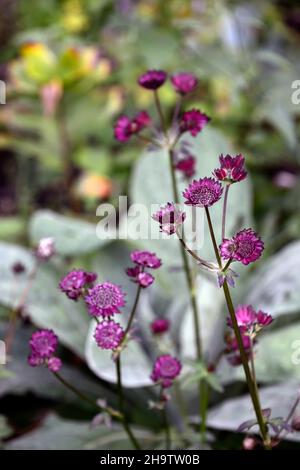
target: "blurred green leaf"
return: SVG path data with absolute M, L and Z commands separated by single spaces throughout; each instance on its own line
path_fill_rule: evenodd
M 96 230 L 96 225 L 84 221 L 78 218 L 69 217 L 61 215 L 49 210 L 40 210 L 33 215 L 29 223 L 29 232 L 32 243 L 37 244 L 40 239 L 44 237 L 53 237 L 55 241 L 56 250 L 58 254 L 66 256 L 78 256 L 92 252 L 108 244 L 111 240 L 102 240 L 97 237 Z

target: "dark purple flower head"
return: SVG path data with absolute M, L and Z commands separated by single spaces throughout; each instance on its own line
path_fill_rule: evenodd
M 167 78 L 167 73 L 161 70 L 149 70 L 138 78 L 138 84 L 144 88 L 150 90 L 156 90 L 162 86 L 165 82 Z
M 247 177 L 247 173 L 244 167 L 245 159 L 241 154 L 237 155 L 234 157 L 227 155 L 225 157 L 221 154 L 219 158 L 220 164 L 220 168 L 215 170 L 213 174 L 218 180 L 227 182 L 228 183 L 233 183 L 241 181 Z
M 197 78 L 191 73 L 185 72 L 175 74 L 171 77 L 171 81 L 174 88 L 177 93 L 184 95 L 189 93 L 193 91 L 196 87 L 198 83 Z
M 158 318 L 152 322 L 150 326 L 151 326 L 152 333 L 155 334 L 155 335 L 164 333 L 168 331 L 170 326 L 170 324 L 168 320 L 164 318 Z
M 102 284 L 99 284 L 88 290 L 88 294 L 85 299 L 90 315 L 95 316 L 109 316 L 115 313 L 120 313 L 119 308 L 125 306 L 125 294 L 119 286 L 110 282 L 106 282 Z
M 160 230 L 170 235 L 175 233 L 177 230 L 183 223 L 186 217 L 186 214 L 178 209 L 173 203 L 168 203 L 164 206 L 161 206 L 157 212 L 152 215 L 152 218 L 160 224 Z
M 26 271 L 26 269 L 23 263 L 19 262 L 17 262 L 12 265 L 12 269 L 13 273 L 17 275 L 21 274 Z
M 48 238 L 43 238 L 39 241 L 38 246 L 37 246 L 35 251 L 36 257 L 40 260 L 46 261 L 50 259 L 55 253 L 55 250 L 54 239 L 50 237 L 46 237 Z
M 161 383 L 162 387 L 166 388 L 170 387 L 173 383 L 174 379 L 179 375 L 182 367 L 180 361 L 168 354 L 160 356 L 156 359 L 151 376 L 151 379 L 155 382 Z
M 245 265 L 255 261 L 260 257 L 262 253 L 264 248 L 264 244 L 260 237 L 250 228 L 249 229 L 245 229 L 239 232 L 230 240 L 224 239 L 220 247 L 220 252 L 223 259 L 229 259 L 231 258 L 236 261 L 239 261 Z
M 133 134 L 137 134 L 146 127 L 151 126 L 151 119 L 148 113 L 144 111 L 141 111 L 132 119 L 125 115 L 121 116 L 117 121 L 114 128 L 114 135 L 116 139 L 120 142 L 125 142 L 129 140 Z
M 192 155 L 186 155 L 175 164 L 176 171 L 177 170 L 181 172 L 182 172 L 184 176 L 188 179 L 194 176 L 195 172 L 196 160 L 194 156 Z
M 181 118 L 180 123 L 180 129 L 182 133 L 186 132 L 190 132 L 190 133 L 194 138 L 201 131 L 210 120 L 210 119 L 206 114 L 201 112 L 201 111 L 196 109 L 192 109 L 192 110 L 184 112 Z
M 145 288 L 150 286 L 154 281 L 154 277 L 149 273 L 145 272 L 141 272 L 137 277 L 136 281 L 141 287 Z
M 47 363 L 48 369 L 52 372 L 57 372 L 61 369 L 62 365 L 62 362 L 60 358 L 54 356 L 50 358 Z
M 222 195 L 223 189 L 220 183 L 212 178 L 205 177 L 201 179 L 193 181 L 183 193 L 183 195 L 186 199 L 185 204 L 194 206 L 203 207 L 207 207 L 211 206 L 215 203 L 220 199 Z
M 130 256 L 131 256 L 131 260 L 137 265 L 153 269 L 158 269 L 161 265 L 162 264 L 160 259 L 153 253 L 146 251 L 141 251 L 137 250 L 133 252 L 132 252 Z
M 90 272 L 86 272 L 82 270 L 73 270 L 67 274 L 64 278 L 62 278 L 59 284 L 60 289 L 72 300 L 76 300 L 82 295 L 84 287 L 94 282 L 97 278 L 97 274 Z
M 43 359 L 39 356 L 33 353 L 28 356 L 28 364 L 32 367 L 36 367 L 43 364 L 44 363 L 44 359 Z
M 96 326 L 94 337 L 98 346 L 103 349 L 108 349 L 113 350 L 117 348 L 120 344 L 124 336 L 124 331 L 120 324 L 112 320 L 104 320 Z
M 139 265 L 135 265 L 137 266 L 126 268 L 126 273 L 131 279 L 132 277 L 132 281 L 138 284 L 142 287 L 145 288 L 151 285 L 154 281 L 154 277 L 149 273 L 143 271 L 143 267 Z
M 273 321 L 273 317 L 270 315 L 264 312 L 260 311 L 258 311 L 256 315 L 257 323 L 259 327 L 260 328 L 270 325 Z
M 31 349 L 32 355 L 36 360 L 50 358 L 56 350 L 58 343 L 58 339 L 55 333 L 51 330 L 47 329 L 42 329 L 44 330 L 39 330 L 33 333 L 30 340 L 29 344 Z

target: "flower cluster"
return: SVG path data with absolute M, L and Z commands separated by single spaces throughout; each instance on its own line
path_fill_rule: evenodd
M 263 328 L 269 325 L 273 322 L 273 317 L 270 315 L 260 310 L 257 313 L 251 305 L 239 305 L 235 312 L 237 323 L 240 330 L 246 355 L 248 359 L 250 358 L 253 353 L 252 347 L 256 342 L 256 336 L 261 330 Z M 227 357 L 231 365 L 235 366 L 241 364 L 241 359 L 237 340 L 235 336 L 228 334 L 225 338 L 227 345 L 226 349 Z M 233 329 L 231 318 L 227 317 L 227 325 Z
M 244 157 L 240 154 L 233 157 L 227 154 L 226 156 L 220 155 L 219 159 L 220 163 L 220 168 L 214 170 L 214 175 L 219 181 L 223 181 L 229 184 L 239 182 L 245 179 L 247 175 L 247 172 L 244 167 L 245 161 Z
M 220 183 L 212 178 L 205 177 L 201 179 L 193 181 L 183 193 L 184 198 L 186 199 L 185 204 L 197 207 L 209 207 L 216 203 L 220 199 L 222 195 L 223 189 Z
M 131 259 L 135 266 L 127 268 L 126 273 L 134 282 L 138 284 L 144 288 L 149 287 L 154 281 L 154 276 L 145 270 L 148 269 L 156 269 L 160 268 L 161 264 L 161 260 L 153 253 L 146 251 L 138 251 L 138 250 L 131 253 Z
M 224 239 L 220 247 L 220 252 L 223 259 L 230 259 L 241 262 L 242 264 L 247 265 L 252 262 L 256 261 L 261 255 L 264 248 L 264 244 L 260 237 L 250 228 L 243 230 L 239 232 L 231 239 Z
M 119 309 L 125 305 L 125 294 L 120 286 L 110 282 L 104 282 L 104 283 L 95 285 L 95 286 L 89 289 L 87 294 L 84 299 L 87 305 L 88 311 L 90 315 L 96 317 L 100 316 L 105 317 L 110 316 L 116 313 L 120 313 Z
M 251 305 L 241 305 L 237 307 L 237 308 L 235 313 L 238 325 L 243 334 L 250 336 L 254 338 L 259 331 L 263 328 L 271 324 L 273 320 L 272 316 L 260 310 L 256 312 Z M 232 327 L 232 322 L 230 318 L 228 318 L 227 321 L 228 326 Z
M 152 218 L 159 223 L 160 227 L 160 231 L 171 235 L 177 232 L 177 231 L 183 223 L 186 217 L 186 214 L 178 209 L 173 203 L 167 203 L 165 206 L 161 206 L 157 212 L 152 215 Z
M 97 274 L 92 272 L 87 272 L 83 270 L 73 270 L 67 274 L 64 278 L 62 278 L 59 284 L 61 291 L 65 293 L 69 299 L 77 301 L 80 296 L 84 295 L 86 287 L 94 282 L 97 278 Z
M 162 355 L 156 359 L 151 376 L 152 382 L 158 383 L 164 388 L 169 388 L 173 383 L 176 378 L 180 373 L 182 367 L 180 361 L 174 357 L 168 354 Z
M 174 146 L 173 144 L 178 141 L 182 134 L 189 132 L 194 137 L 198 135 L 211 119 L 206 114 L 198 109 L 191 109 L 180 113 L 179 109 L 175 114 L 172 125 L 172 131 L 169 136 L 165 128 L 164 131 L 163 147 L 166 143 L 170 148 Z M 138 134 L 147 127 L 152 126 L 152 120 L 146 110 L 138 113 L 132 118 L 126 115 L 119 117 L 114 127 L 114 137 L 120 142 L 126 142 L 134 135 Z M 167 80 L 168 76 L 166 72 L 162 70 L 149 70 L 138 78 L 137 82 L 143 88 L 155 93 L 155 101 L 160 115 L 160 119 L 163 120 L 163 116 L 161 111 L 157 92 L 160 87 L 162 87 Z M 192 73 L 186 72 L 179 72 L 170 77 L 171 83 L 175 92 L 181 96 L 184 96 L 194 91 L 198 84 L 198 80 Z M 183 173 L 185 177 L 189 178 L 193 176 L 195 171 L 195 160 L 193 156 L 189 155 L 178 161 L 175 166 L 178 171 Z M 147 142 L 158 145 L 157 132 L 153 126 L 152 133 L 152 138 L 147 138 Z M 171 139 L 172 132 L 174 134 Z
M 62 365 L 60 358 L 54 356 L 58 343 L 58 339 L 55 333 L 52 330 L 46 329 L 36 331 L 32 335 L 29 343 L 31 352 L 28 358 L 28 362 L 30 366 L 35 367 L 41 365 L 45 365 L 52 372 L 58 372 Z
M 103 349 L 115 350 L 120 344 L 124 336 L 124 330 L 119 324 L 112 320 L 104 320 L 97 325 L 94 333 L 94 337 L 98 346 Z
M 136 114 L 134 118 L 130 119 L 127 115 L 120 116 L 115 125 L 114 132 L 115 138 L 120 142 L 125 142 L 129 140 L 133 135 L 137 134 L 141 131 L 147 127 L 151 125 L 151 119 L 147 112 L 141 111 Z

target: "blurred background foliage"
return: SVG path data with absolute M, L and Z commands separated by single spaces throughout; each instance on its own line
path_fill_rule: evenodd
M 99 241 L 95 235 L 96 207 L 105 200 L 118 206 L 118 195 L 127 194 L 132 202 L 157 203 L 170 199 L 163 155 L 141 154 L 140 144 L 121 145 L 113 139 L 113 123 L 122 112 L 132 114 L 137 108 L 154 111 L 151 94 L 136 85 L 137 76 L 147 68 L 163 68 L 170 73 L 185 70 L 196 73 L 200 84 L 189 105 L 199 107 L 213 118 L 208 130 L 191 143 L 197 155 L 197 175 L 207 175 L 213 170 L 219 153 L 234 150 L 245 155 L 251 182 L 248 186 L 234 192 L 230 225 L 233 230 L 241 216 L 247 224 L 253 223 L 265 240 L 266 252 L 257 270 L 245 276 L 245 283 L 235 291 L 236 300 L 250 299 L 256 307 L 264 308 L 277 317 L 271 332 L 263 337 L 258 358 L 261 384 L 300 379 L 300 368 L 291 363 L 291 344 L 300 337 L 300 300 L 299 296 L 300 166 L 299 139 L 300 106 L 292 103 L 292 82 L 300 78 L 300 9 L 297 1 L 187 0 L 0 0 L 0 78 L 7 83 L 6 105 L 0 105 L 0 218 L 1 260 L 0 315 L 3 325 L 30 270 L 32 256 L 29 250 L 42 236 L 53 235 L 57 241 L 58 255 L 50 265 L 42 268 L 18 333 L 17 344 L 8 368 L 2 370 L 0 378 L 1 412 L 8 417 L 0 421 L 0 438 L 20 437 L 7 445 L 11 448 L 42 448 L 52 435 L 53 446 L 100 448 L 103 430 L 81 442 L 82 423 L 69 434 L 70 420 L 91 419 L 91 410 L 83 408 L 42 373 L 24 374 L 27 338 L 33 325 L 54 328 L 62 341 L 67 373 L 93 394 L 115 400 L 109 359 L 91 346 L 88 320 L 79 305 L 69 305 L 57 291 L 57 280 L 69 267 L 80 266 L 96 270 L 100 276 L 126 285 L 130 297 L 132 288 L 124 278 L 123 269 L 128 263 L 128 252 L 135 243 Z M 143 241 L 140 246 L 156 249 L 165 262 L 165 270 L 140 308 L 141 328 L 145 333 L 154 315 L 168 314 L 173 322 L 173 337 L 180 346 L 183 356 L 191 354 L 189 320 L 182 322 L 183 311 L 190 318 L 181 272 L 170 275 L 178 246 L 155 246 Z M 133 422 L 160 428 L 151 412 L 144 414 L 145 400 L 136 387 L 147 385 L 150 367 L 148 348 L 138 345 L 139 368 L 134 369 L 138 351 L 128 349 L 126 380 L 130 390 L 129 397 Z M 199 300 L 211 315 L 203 321 L 208 358 L 218 354 L 224 326 L 223 304 L 207 280 L 199 280 Z M 213 404 L 245 391 L 239 370 L 230 371 L 225 362 L 220 368 L 220 376 L 227 393 L 212 398 Z M 232 415 L 221 408 L 212 411 L 211 426 L 218 430 L 234 429 Z M 275 400 L 271 405 L 282 409 L 293 395 L 296 383 L 266 397 Z M 169 84 L 160 91 L 163 106 L 170 117 L 176 98 Z M 128 446 L 119 430 L 104 442 L 106 446 Z M 11 272 L 12 263 L 22 260 L 27 272 L 17 278 Z M 156 445 L 154 437 L 141 430 L 147 446 Z M 226 446 L 239 448 L 240 436 L 228 443 L 222 434 Z M 36 444 L 36 434 L 26 434 L 39 425 L 40 444 Z M 58 422 L 65 431 L 55 435 Z M 64 445 L 61 439 L 66 433 L 69 437 Z M 53 409 L 58 416 L 48 416 Z

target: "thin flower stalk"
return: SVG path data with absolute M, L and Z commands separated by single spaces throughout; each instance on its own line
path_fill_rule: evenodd
M 260 430 L 264 445 L 267 450 L 271 449 L 271 441 L 262 411 L 256 382 L 253 377 L 248 362 L 247 355 L 244 348 L 241 332 L 236 319 L 235 311 L 231 297 L 230 291 L 226 279 L 223 285 L 223 289 L 227 306 L 230 316 L 235 335 L 237 340 L 242 363 L 244 370 L 248 387 L 251 397 Z M 222 270 L 222 263 L 218 248 L 208 207 L 205 207 L 206 214 L 211 238 L 217 261 L 221 270 Z

